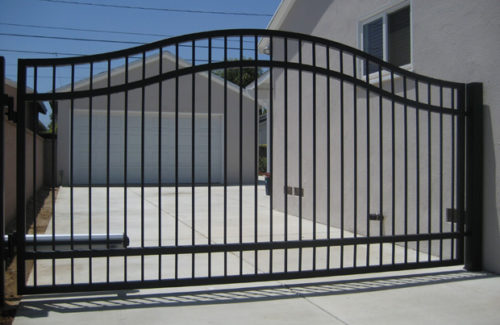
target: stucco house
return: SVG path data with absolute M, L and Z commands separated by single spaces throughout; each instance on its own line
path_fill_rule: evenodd
M 269 131 L 270 125 L 268 121 L 267 114 L 269 107 L 270 102 L 269 101 L 270 88 L 269 87 L 269 70 L 267 70 L 257 79 L 258 95 L 258 103 L 265 112 L 259 116 L 259 145 L 268 144 L 269 138 Z M 255 82 L 251 82 L 246 88 L 246 89 L 250 95 L 254 95 Z M 269 157 L 270 153 L 270 147 L 267 147 L 266 152 L 266 157 Z M 267 171 L 269 171 L 269 160 L 267 160 Z
M 73 121 L 71 101 L 58 101 L 58 108 L 58 177 L 63 185 L 70 185 L 71 158 L 73 154 L 73 185 L 102 185 L 107 184 L 107 127 L 109 115 L 109 184 L 114 185 L 123 185 L 125 181 L 124 169 L 126 159 L 127 177 L 126 181 L 129 185 L 141 183 L 142 153 L 144 157 L 144 184 L 175 184 L 176 120 L 178 124 L 178 183 L 208 183 L 209 153 L 209 126 L 208 106 L 209 72 L 197 72 L 194 83 L 195 91 L 192 95 L 193 84 L 192 73 L 178 77 L 178 117 L 176 111 L 175 77 L 162 82 L 161 102 L 159 106 L 159 89 L 158 84 L 142 87 L 109 95 L 109 113 L 108 108 L 108 95 L 93 97 L 91 107 L 88 98 L 75 99 L 73 105 Z M 224 182 L 224 80 L 212 73 L 211 78 L 211 183 L 220 184 Z M 227 183 L 239 184 L 239 148 L 240 88 L 227 81 Z M 241 113 L 244 122 L 242 129 L 242 183 L 254 182 L 254 122 L 254 100 L 243 88 Z M 109 72 L 111 85 L 124 84 L 126 75 L 130 83 L 142 78 L 143 64 L 140 59 L 129 62 L 127 74 L 124 62 Z M 146 78 L 159 74 L 159 54 L 146 57 L 144 70 Z M 164 50 L 162 58 L 162 74 L 175 70 L 176 56 Z M 92 89 L 98 89 L 108 86 L 108 71 L 93 76 Z M 75 83 L 75 91 L 89 89 L 89 78 Z M 191 63 L 179 59 L 179 69 L 190 67 Z M 192 128 L 194 124 L 194 158 L 192 154 Z M 192 179 L 192 166 L 194 160 L 195 179 Z M 161 167 L 159 167 L 159 152 L 161 152 Z M 71 153 L 71 141 L 73 137 L 73 153 Z M 92 163 L 89 169 L 89 152 Z M 125 134 L 125 123 L 127 123 L 127 134 Z M 159 177 L 159 168 L 161 168 L 161 181 Z M 69 89 L 70 85 L 61 88 Z M 92 174 L 89 179 L 89 170 Z
M 497 0 L 466 1 L 462 0 L 438 0 L 430 2 L 423 0 L 327 0 L 309 1 L 283 0 L 269 24 L 268 29 L 290 31 L 322 37 L 359 49 L 404 69 L 434 78 L 464 83 L 481 82 L 484 87 L 484 185 L 483 266 L 489 271 L 500 272 L 500 136 L 500 130 L 494 127 L 500 120 L 500 79 L 497 58 L 500 51 L 500 7 Z M 425 172 L 432 167 L 433 173 L 429 172 L 429 185 L 416 184 L 415 175 L 417 156 L 414 136 L 409 136 L 407 163 L 408 179 L 403 190 L 403 174 L 402 163 L 395 167 L 396 180 L 394 188 L 386 184 L 391 182 L 391 178 L 377 179 L 379 169 L 386 178 L 390 173 L 390 159 L 386 159 L 380 167 L 373 158 L 370 163 L 371 173 L 365 163 L 367 155 L 378 155 L 378 134 L 368 135 L 359 130 L 366 127 L 366 92 L 345 96 L 345 150 L 344 189 L 340 189 L 339 156 L 339 112 L 333 101 L 338 102 L 339 92 L 332 92 L 331 139 L 331 214 L 327 218 L 326 135 L 325 118 L 325 78 L 318 76 L 316 104 L 317 108 L 317 151 L 315 213 L 319 221 L 324 222 L 330 217 L 333 225 L 339 225 L 340 193 L 344 194 L 346 228 L 352 231 L 354 213 L 358 218 L 358 234 L 367 234 L 367 227 L 378 234 L 391 233 L 390 217 L 402 218 L 404 208 L 409 211 L 410 233 L 430 230 L 422 223 L 415 230 L 416 211 L 429 210 L 429 214 L 445 214 L 445 210 L 455 199 L 450 188 L 454 178 L 445 160 L 441 182 L 437 177 L 439 162 L 429 160 L 429 168 L 422 164 L 418 167 Z M 311 217 L 313 209 L 313 183 L 311 151 L 312 143 L 312 73 L 303 73 L 303 116 L 297 115 L 298 97 L 294 93 L 284 105 L 283 85 L 284 69 L 274 69 L 272 82 L 274 91 L 273 128 L 273 162 L 280 168 L 273 169 L 274 208 L 281 210 L 287 209 L 290 214 L 299 215 L 299 196 L 304 217 Z M 285 185 L 283 111 L 286 105 L 288 112 L 288 162 L 287 187 L 299 188 L 298 144 L 302 142 L 302 188 L 298 196 L 292 191 L 282 190 Z M 426 152 L 433 153 L 437 148 L 439 118 L 435 116 L 426 120 L 420 117 L 420 128 L 429 126 L 433 141 L 420 134 L 420 161 Z M 362 62 L 354 69 L 352 57 L 346 57 L 345 70 L 354 70 L 353 75 L 364 79 L 368 68 L 370 84 L 379 85 L 378 67 L 370 65 L 365 67 Z M 271 52 L 275 58 L 283 58 L 283 40 L 275 39 Z M 396 158 L 402 154 L 403 129 L 396 127 Z M 380 227 L 371 223 L 367 214 L 373 212 L 387 217 Z M 297 89 L 298 73 L 290 69 L 287 84 L 288 89 Z M 288 60 L 298 62 L 298 46 L 288 43 Z M 305 44 L 301 53 L 303 61 L 311 62 L 311 44 Z M 352 147 L 354 134 L 353 121 L 357 119 L 359 125 L 356 153 Z M 271 49 L 267 38 L 259 43 L 261 53 L 269 53 Z M 394 78 L 396 93 L 403 94 L 403 78 Z M 390 90 L 390 77 L 382 74 L 382 88 Z M 389 120 L 380 132 L 382 139 L 388 139 Z M 451 93 L 442 105 L 453 106 L 455 94 Z M 409 85 L 407 97 L 417 97 L 416 87 Z M 396 122 L 403 120 L 402 107 L 396 107 Z M 416 121 L 414 113 L 408 113 L 408 125 L 414 125 Z M 452 229 L 452 222 L 442 221 L 443 230 Z M 355 154 L 362 164 L 353 172 Z M 453 135 L 444 133 L 444 143 L 453 141 Z M 352 108 L 356 103 L 359 108 L 357 117 L 353 117 Z M 296 134 L 301 120 L 303 133 L 302 139 Z M 403 233 L 402 222 L 398 222 L 395 233 Z M 403 192 L 407 192 L 408 205 L 403 207 Z M 414 203 L 419 185 L 420 203 Z M 379 126 L 370 123 L 373 131 L 379 132 Z M 370 117 L 378 124 L 378 112 Z M 429 91 L 429 97 L 436 98 L 434 92 L 440 89 Z M 425 201 L 432 184 L 432 197 Z M 391 192 L 395 192 L 396 200 L 391 202 Z M 379 99 L 372 92 L 370 101 Z M 444 145 L 445 154 L 453 149 Z M 414 135 L 417 129 L 412 128 L 407 131 Z M 444 118 L 446 126 L 454 123 Z M 391 147 L 384 144 L 384 154 Z M 384 113 L 385 120 L 390 118 L 390 113 Z M 433 230 L 441 225 L 433 224 Z M 378 189 L 383 184 L 382 194 Z

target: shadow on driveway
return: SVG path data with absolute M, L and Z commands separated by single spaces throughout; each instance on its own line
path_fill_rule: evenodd
M 89 293 L 80 294 L 77 298 L 74 294 L 56 294 L 26 297 L 20 305 L 17 315 L 30 318 L 47 317 L 49 312 L 62 313 L 73 313 L 165 307 L 178 307 L 200 305 L 241 303 L 285 299 L 339 295 L 416 287 L 429 285 L 498 277 L 498 275 L 484 272 L 470 272 L 457 270 L 437 273 L 427 273 L 412 275 L 403 275 L 334 281 L 318 282 L 299 284 L 290 284 L 284 283 L 267 286 L 259 286 L 224 289 L 216 289 L 201 287 L 197 290 L 174 293 L 150 293 L 130 290 L 124 291 Z

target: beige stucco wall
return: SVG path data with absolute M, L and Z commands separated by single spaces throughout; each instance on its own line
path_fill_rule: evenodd
M 413 48 L 413 72 L 437 78 L 459 82 L 484 82 L 484 135 L 485 139 L 484 176 L 484 266 L 491 271 L 500 272 L 500 256 L 498 250 L 500 243 L 500 170 L 499 166 L 500 144 L 500 133 L 494 126 L 500 119 L 500 86 L 496 59 L 500 49 L 500 7 L 496 0 L 466 1 L 444 0 L 434 1 L 412 0 L 411 4 Z M 400 0 L 343 0 L 327 1 L 316 1 L 314 7 L 304 1 L 296 1 L 280 29 L 310 34 L 334 40 L 358 48 L 358 25 L 360 21 L 377 13 L 382 9 L 401 4 Z M 379 195 L 378 186 L 378 165 L 371 158 L 370 207 L 366 206 L 366 133 L 362 131 L 366 126 L 366 102 L 360 87 L 358 93 L 358 164 L 358 201 L 356 206 L 358 214 L 358 232 L 366 233 L 366 211 L 377 212 Z M 317 216 L 319 220 L 326 220 L 326 186 L 325 125 L 325 82 L 323 77 L 317 77 L 317 132 L 320 136 L 317 149 Z M 353 192 L 353 133 L 352 86 L 345 84 L 345 108 L 345 129 L 344 138 L 346 142 L 345 163 L 345 220 L 352 220 L 354 211 Z M 409 233 L 416 232 L 415 151 L 415 112 L 411 109 L 408 113 L 408 203 Z M 338 114 L 333 103 L 338 100 L 339 85 L 332 81 L 332 177 L 332 222 L 339 224 L 339 192 L 338 151 Z M 403 133 L 401 126 L 403 115 L 402 107 L 396 106 L 396 161 L 400 163 L 396 168 L 396 233 L 401 233 L 401 212 L 404 212 L 403 179 L 401 164 Z M 297 164 L 291 157 L 296 157 L 298 144 L 297 129 L 297 94 L 292 94 L 288 100 L 289 127 L 289 186 L 297 186 Z M 276 136 L 283 133 L 283 71 L 275 69 L 275 141 L 274 145 L 275 165 L 283 155 L 283 137 Z M 311 115 L 312 95 L 309 88 L 303 91 L 303 112 L 302 121 L 305 132 L 303 139 L 304 156 L 310 156 L 312 140 L 310 129 L 312 125 Z M 389 220 L 392 216 L 390 179 L 385 179 L 390 173 L 390 166 L 384 157 L 383 205 L 384 223 L 383 230 L 386 234 L 392 226 Z M 443 209 L 451 205 L 449 161 L 445 160 L 443 166 Z M 431 147 L 432 171 L 439 170 L 439 161 L 435 160 L 439 149 L 436 145 L 439 119 L 435 115 L 431 118 L 433 143 Z M 282 167 L 273 174 L 276 207 L 283 208 L 283 174 Z M 304 216 L 311 216 L 312 210 L 311 202 L 312 178 L 310 174 L 304 174 Z M 436 210 L 439 200 L 439 179 L 434 172 L 431 178 L 432 203 L 432 215 L 440 214 Z M 423 180 L 420 186 L 420 213 L 427 215 L 428 203 L 425 198 L 428 194 L 427 181 Z M 383 137 L 388 140 L 390 129 L 390 112 L 385 109 L 391 104 L 385 101 L 383 114 L 384 118 Z M 370 156 L 378 157 L 378 134 L 370 134 Z M 444 158 L 449 155 L 451 135 L 444 128 Z M 378 132 L 378 112 L 371 114 L 370 132 Z M 425 159 L 427 137 L 420 132 L 421 159 Z M 289 87 L 295 90 L 297 76 L 296 72 L 289 72 Z M 297 197 L 289 197 L 289 212 L 296 213 Z M 303 84 L 311 86 L 311 74 L 303 73 Z M 420 115 L 420 128 L 427 131 L 427 118 Z M 304 160 L 303 169 L 307 173 L 312 169 L 311 160 Z M 414 87 L 410 83 L 407 96 L 414 99 Z M 275 55 L 279 58 L 281 44 L 275 41 Z M 304 60 L 310 62 L 310 50 L 305 49 Z M 344 65 L 345 72 L 352 70 L 351 60 Z M 426 175 L 426 165 L 420 164 L 421 175 Z M 378 234 L 378 226 L 372 222 L 371 231 Z M 377 97 L 369 107 L 378 108 Z M 443 121 L 444 125 L 450 125 L 451 121 L 445 117 Z M 421 231 L 427 231 L 426 224 L 421 222 Z M 293 48 L 288 55 L 293 60 L 295 56 Z M 451 224 L 444 222 L 443 229 L 449 229 Z M 391 148 L 384 144 L 384 155 Z M 420 96 L 426 96 L 426 92 L 419 88 Z M 430 227 L 437 229 L 435 222 Z M 354 225 L 346 223 L 348 229 Z M 318 64 L 323 64 L 318 56 Z M 433 99 L 438 98 L 434 92 Z M 400 83 L 396 88 L 401 89 Z
M 17 125 L 11 121 L 8 120 L 6 115 L 3 118 L 5 136 L 4 141 L 5 148 L 4 159 L 4 186 L 5 190 L 4 194 L 5 202 L 5 218 L 6 232 L 14 231 L 17 206 L 17 152 Z M 49 145 L 49 141 L 39 136 L 34 137 L 32 131 L 26 129 L 26 189 L 25 191 L 27 200 L 32 199 L 34 191 L 33 172 L 33 156 L 34 152 L 33 147 L 34 139 L 36 139 L 36 189 L 38 190 L 46 185 L 47 178 L 44 169 L 47 165 L 44 158 L 46 149 Z M 15 89 L 6 84 L 6 93 L 10 96 L 15 96 Z

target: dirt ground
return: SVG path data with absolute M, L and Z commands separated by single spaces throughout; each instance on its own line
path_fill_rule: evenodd
M 0 324 L 8 325 L 12 323 L 15 316 L 17 306 L 18 306 L 22 296 L 17 295 L 17 278 L 16 274 L 17 264 L 17 259 L 15 256 L 10 262 L 5 274 L 5 303 L 0 320 Z M 40 190 L 37 194 L 35 208 L 37 210 L 36 229 L 38 234 L 44 234 L 52 216 L 52 195 L 54 194 L 56 199 L 57 197 L 58 189 L 53 190 L 48 188 Z M 33 216 L 33 201 L 30 200 L 27 205 L 26 216 Z M 26 222 L 30 227 L 27 234 L 34 234 L 34 224 L 33 220 L 27 220 Z M 26 266 L 27 279 L 32 270 L 32 263 L 28 262 Z M 15 229 L 15 225 L 8 225 L 6 229 Z

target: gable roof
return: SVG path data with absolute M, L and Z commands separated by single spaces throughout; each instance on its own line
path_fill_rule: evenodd
M 142 68 L 142 60 L 136 60 L 128 65 L 128 72 Z M 111 69 L 110 74 L 111 77 L 125 73 L 125 65 L 123 65 L 118 67 Z M 75 82 L 74 89 L 83 88 L 89 85 L 90 77 L 82 80 Z M 103 80 L 106 80 L 108 76 L 108 72 L 102 72 L 93 76 L 93 83 Z M 167 51 L 163 51 L 162 58 L 174 63 L 176 59 L 175 55 Z M 156 63 L 159 59 L 159 53 L 146 58 L 145 63 L 147 65 Z M 213 73 L 211 75 L 212 81 L 220 85 L 224 86 L 224 78 L 223 78 Z M 240 87 L 228 80 L 227 83 L 227 88 L 232 91 L 239 92 Z M 179 68 L 183 68 L 192 67 L 191 63 L 179 58 L 178 61 Z M 57 89 L 56 92 L 68 92 L 71 88 L 71 84 L 67 84 Z M 253 96 L 249 95 L 247 90 L 243 86 L 243 95 L 249 99 L 253 100 Z M 198 72 L 197 74 L 202 76 L 208 80 L 208 71 L 205 72 Z
M 8 78 L 4 78 L 4 82 L 5 86 L 9 86 L 5 88 L 5 93 L 11 96 L 15 99 L 17 98 L 17 93 L 16 95 L 17 89 L 17 82 L 12 80 Z M 36 102 L 36 106 L 39 113 L 46 114 L 47 112 L 47 107 L 46 107 L 44 102 Z M 28 93 L 32 93 L 33 89 L 27 86 L 26 87 L 26 92 Z M 17 112 L 17 104 L 15 101 L 14 104 L 13 110 Z M 14 93 L 8 94 L 8 92 L 12 92 L 10 91 L 14 91 Z M 7 88 L 10 87 L 10 90 Z

